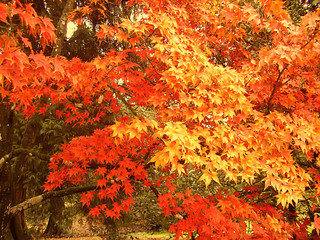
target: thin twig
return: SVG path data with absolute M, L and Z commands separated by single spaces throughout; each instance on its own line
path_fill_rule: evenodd
M 109 84 L 108 85 L 108 86 L 113 93 L 116 94 L 116 95 L 128 108 L 134 116 L 140 119 L 141 119 L 141 118 L 133 108 L 126 100 L 117 89 L 116 89 Z
M 278 84 L 280 80 L 281 76 L 288 67 L 289 65 L 290 64 L 286 64 L 284 68 L 280 71 L 278 67 L 279 73 L 279 74 L 275 84 L 274 83 L 273 89 L 268 100 L 267 105 L 267 114 L 271 113 L 270 112 L 271 105 L 271 101 L 273 97 L 276 92 Z M 282 86 L 281 84 L 280 86 Z

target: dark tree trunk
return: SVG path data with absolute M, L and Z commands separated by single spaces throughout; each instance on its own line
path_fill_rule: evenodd
M 51 215 L 48 222 L 47 227 L 44 233 L 45 236 L 58 236 L 62 234 L 63 232 L 63 220 L 64 216 L 63 215 L 63 211 L 65 207 L 63 198 L 51 198 L 50 201 L 50 209 Z
M 26 187 L 24 183 L 25 177 L 26 164 L 28 156 L 26 153 L 22 153 L 17 156 L 11 166 L 12 172 L 12 176 L 14 177 L 14 181 L 11 182 L 11 187 L 12 191 L 11 195 L 12 201 L 12 205 L 16 205 L 26 200 L 26 195 L 27 191 Z M 23 148 L 30 149 L 34 146 L 36 139 L 41 127 L 39 116 L 36 115 L 32 116 L 27 125 L 22 139 L 21 146 Z M 27 233 L 25 212 L 21 210 L 21 212 L 15 215 L 11 218 L 10 225 L 11 234 L 15 240 L 27 240 L 31 238 Z
M 11 194 L 12 191 L 10 183 L 12 179 L 11 172 L 11 155 L 13 143 L 14 128 L 13 127 L 13 112 L 11 109 L 11 104 L 3 102 L 0 105 L 0 217 L 0 239 L 3 240 L 6 238 L 8 223 L 9 225 L 10 216 L 8 212 L 8 209 L 12 203 Z
M 54 236 L 59 236 L 61 235 L 63 231 L 58 223 L 58 220 L 57 222 L 55 218 L 54 220 L 54 215 L 51 215 L 48 222 L 47 227 L 44 233 L 44 236 L 49 236 L 47 237 Z
M 56 33 L 56 43 L 52 51 L 51 56 L 55 57 L 61 55 L 62 48 L 67 34 L 67 21 L 71 11 L 74 9 L 75 0 L 67 0 L 65 4 L 61 15 L 56 27 L 57 28 Z M 48 222 L 47 227 L 43 235 L 59 235 L 63 232 L 62 223 L 63 216 L 62 212 L 64 208 L 64 200 L 61 198 L 50 199 L 50 209 L 51 215 Z
M 15 240 L 24 240 L 31 239 L 26 230 L 27 230 L 26 219 L 25 212 L 23 211 L 18 214 L 12 217 L 10 223 L 10 228 L 11 234 Z M 13 189 L 12 195 L 14 204 L 17 204 L 26 199 L 26 189 L 24 189 L 23 183 L 18 183 Z

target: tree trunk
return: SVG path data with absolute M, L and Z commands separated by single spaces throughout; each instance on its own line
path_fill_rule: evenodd
M 67 0 L 59 20 L 56 27 L 57 28 L 56 33 L 56 44 L 53 48 L 51 56 L 55 57 L 60 55 L 62 50 L 63 45 L 67 34 L 67 21 L 71 11 L 74 9 L 75 0 Z M 61 198 L 50 199 L 50 211 L 51 215 L 48 222 L 47 227 L 44 233 L 46 235 L 60 235 L 63 231 L 61 223 L 63 218 L 62 212 L 64 208 L 64 200 Z
M 31 239 L 31 238 L 27 233 L 26 216 L 24 211 L 23 211 L 18 214 L 12 217 L 10 221 L 10 228 L 11 234 L 15 240 L 24 240 Z M 13 188 L 12 197 L 13 198 L 12 203 L 16 204 L 26 199 L 26 189 L 24 189 L 23 183 L 18 182 L 16 186 Z
M 14 181 L 11 182 L 11 187 L 12 191 L 11 194 L 12 204 L 16 205 L 26 200 L 26 195 L 27 191 L 26 187 L 24 183 L 25 177 L 26 163 L 28 156 L 26 153 L 21 153 L 14 159 L 16 159 L 12 164 L 11 168 Z M 34 146 L 36 138 L 39 133 L 41 127 L 40 120 L 38 115 L 32 116 L 27 125 L 22 139 L 21 146 L 23 148 L 30 149 Z M 15 215 L 11 218 L 10 225 L 11 234 L 15 240 L 26 240 L 31 238 L 27 233 L 27 229 L 25 212 L 21 210 L 21 212 Z
M 54 220 L 54 215 L 52 214 L 49 218 L 49 220 L 45 231 L 43 235 L 43 236 L 47 237 L 54 236 L 56 237 L 61 235 L 63 231 L 62 229 L 56 220 L 55 218 Z
M 7 229 L 10 220 L 10 216 L 8 212 L 8 209 L 12 203 L 11 194 L 12 189 L 10 185 L 11 179 L 11 155 L 13 143 L 14 128 L 13 124 L 13 112 L 11 109 L 11 104 L 3 102 L 0 105 L 0 217 L 0 239 L 2 240 L 6 239 Z
M 67 23 L 68 17 L 71 11 L 73 10 L 75 1 L 73 0 L 67 0 L 60 18 L 58 23 L 56 27 L 57 28 L 56 33 L 56 44 L 53 49 L 51 55 L 51 56 L 56 57 L 54 56 L 59 56 L 61 53 L 64 41 L 66 37 L 67 31 Z
M 60 236 L 63 232 L 63 211 L 65 207 L 63 198 L 59 197 L 57 198 L 51 198 L 50 201 L 50 209 L 51 215 L 48 222 L 47 227 L 44 233 L 45 236 Z

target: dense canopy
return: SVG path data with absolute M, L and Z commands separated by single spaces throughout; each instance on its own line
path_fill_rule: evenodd
M 176 216 L 176 221 L 169 229 L 178 238 L 184 234 L 193 239 L 318 239 L 320 226 L 319 210 L 320 182 L 320 117 L 319 73 L 320 67 L 320 11 L 315 6 L 305 10 L 301 19 L 293 19 L 282 1 L 266 0 L 239 1 L 183 0 L 77 1 L 67 0 L 60 18 L 49 18 L 55 4 L 44 1 L 48 13 L 40 15 L 38 2 L 25 3 L 17 1 L 0 3 L 0 78 L 1 112 L 8 117 L 13 111 L 21 113 L 28 121 L 35 116 L 63 121 L 71 129 L 83 129 L 45 154 L 51 154 L 49 165 L 50 172 L 44 185 L 44 190 L 57 192 L 76 187 L 84 191 L 81 195 L 81 204 L 90 210 L 88 216 L 117 219 L 130 210 L 135 201 L 136 183 L 140 182 L 156 194 L 159 206 L 166 216 Z M 1 176 L 15 176 L 7 167 L 13 162 L 11 154 L 14 149 L 8 130 L 1 129 L 1 141 L 9 147 L 1 152 Z M 200 173 L 199 186 L 204 182 L 206 189 L 213 189 L 212 194 L 198 194 L 190 188 L 182 189 L 177 183 L 178 179 L 185 178 L 193 171 Z M 12 206 L 21 202 L 1 201 L 3 213 L 9 220 L 20 211 Z M 69 40 L 66 36 L 66 18 L 77 25 L 77 30 Z M 1 197 L 6 196 L 6 181 L 2 180 Z M 2 231 L 9 223 L 2 220 Z M 0 119 L 1 128 L 8 126 Z M 84 186 L 93 185 L 89 192 Z M 155 178 L 154 171 L 162 174 Z M 81 191 L 64 192 L 70 194 Z

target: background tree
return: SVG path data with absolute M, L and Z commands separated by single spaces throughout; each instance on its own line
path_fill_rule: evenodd
M 299 23 L 291 20 L 281 1 L 228 2 L 195 1 L 162 1 L 95 2 L 78 3 L 78 8 L 70 15 L 79 25 L 78 35 L 82 30 L 96 34 L 99 44 L 98 56 L 91 61 L 46 56 L 38 50 L 54 40 L 52 24 L 45 18 L 40 18 L 31 6 L 18 3 L 1 4 L 2 41 L 1 66 L 3 104 L 12 105 L 29 119 L 29 125 L 39 115 L 51 115 L 81 131 L 67 143 L 63 143 L 59 152 L 54 150 L 49 166 L 51 172 L 44 186 L 46 190 L 61 189 L 43 194 L 6 210 L 10 202 L 3 202 L 1 206 L 3 216 L 2 229 L 6 228 L 8 219 L 20 218 L 18 212 L 45 199 L 82 192 L 80 201 L 89 211 L 88 216 L 116 219 L 128 211 L 134 202 L 133 193 L 139 189 L 136 183 L 140 182 L 154 192 L 164 215 L 178 217 L 170 229 L 178 238 L 187 232 L 189 238 L 210 239 L 266 238 L 279 239 L 315 237 L 319 231 L 318 204 L 319 101 L 318 94 L 319 51 L 318 34 L 319 10 L 306 14 Z M 24 173 L 24 158 L 11 158 L 12 142 L 1 158 L 2 176 L 10 176 L 16 186 L 20 186 L 18 176 Z M 204 194 L 178 187 L 179 179 L 197 172 L 209 190 Z M 27 141 L 22 138 L 21 143 L 34 144 L 38 135 L 25 129 Z M 2 181 L 1 194 L 9 194 L 7 184 L 11 181 Z M 2 130 L 7 142 L 12 140 L 12 133 Z M 38 51 L 34 52 L 28 38 L 37 43 Z M 10 171 L 10 166 L 16 166 L 14 161 L 22 162 L 16 171 Z M 152 109 L 151 117 L 140 109 Z M 6 113 L 5 123 L 10 125 L 10 114 Z M 314 232 L 308 233 L 307 227 L 312 225 Z M 155 176 L 154 167 L 163 173 Z M 13 204 L 21 202 L 9 197 Z M 56 49 L 63 49 L 57 40 Z M 114 121 L 109 121 L 109 115 L 114 115 Z M 85 41 L 80 41 L 81 46 L 86 46 Z

